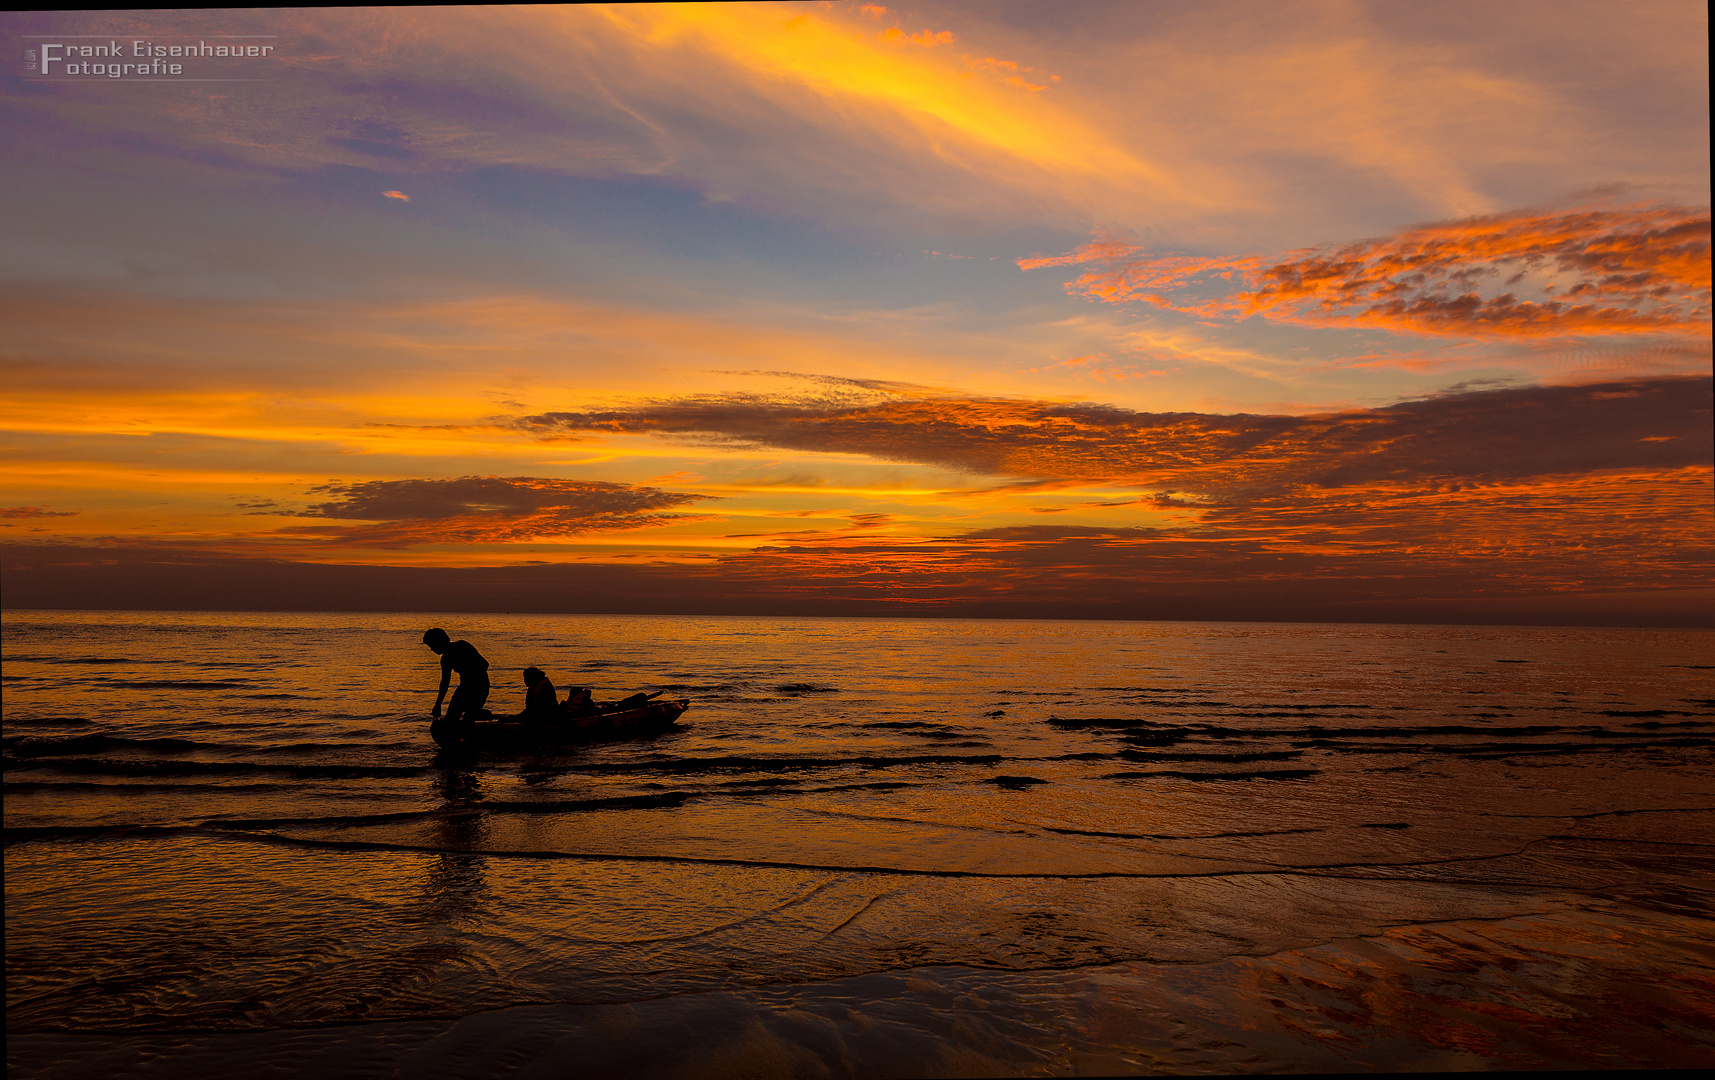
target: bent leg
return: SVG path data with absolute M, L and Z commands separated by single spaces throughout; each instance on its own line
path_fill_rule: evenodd
M 450 701 L 446 714 L 447 721 L 476 721 L 489 694 L 490 687 L 486 679 L 480 683 L 461 680 Z

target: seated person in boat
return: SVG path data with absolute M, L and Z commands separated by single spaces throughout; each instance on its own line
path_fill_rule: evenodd
M 450 722 L 479 719 L 490 690 L 487 661 L 468 641 L 453 641 L 443 628 L 431 628 L 423 633 L 423 643 L 441 657 L 441 677 L 437 699 L 432 715 L 438 721 L 441 717 L 441 710 L 454 670 L 459 674 L 459 684 L 453 695 L 446 718 Z
M 595 708 L 591 695 L 591 690 L 587 687 L 573 687 L 568 690 L 568 694 L 564 705 L 565 711 L 574 717 L 593 713 Z
M 551 722 L 563 719 L 565 714 L 559 703 L 556 689 L 551 681 L 540 668 L 532 666 L 523 670 L 523 677 L 527 690 L 525 709 L 518 719 L 529 722 Z
M 600 712 L 592 698 L 591 688 L 585 687 L 572 687 L 568 692 L 564 706 L 566 718 L 571 725 L 580 729 L 591 728 L 599 728 L 609 726 L 609 718 Z

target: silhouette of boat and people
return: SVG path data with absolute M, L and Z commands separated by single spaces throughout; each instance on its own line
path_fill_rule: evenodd
M 441 658 L 441 676 L 430 729 L 433 740 L 445 749 L 473 749 L 514 743 L 575 742 L 643 734 L 671 726 L 690 703 L 685 700 L 656 701 L 662 692 L 636 694 L 612 703 L 595 703 L 590 687 L 573 686 L 562 700 L 550 677 L 540 668 L 531 665 L 522 671 L 526 692 L 524 709 L 515 715 L 497 716 L 485 707 L 491 690 L 488 660 L 467 640 L 452 640 L 446 630 L 438 627 L 424 631 L 422 642 Z M 446 696 L 455 672 L 459 678 L 449 703 Z

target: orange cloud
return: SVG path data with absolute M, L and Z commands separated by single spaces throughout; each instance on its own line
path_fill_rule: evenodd
M 1346 595 L 1386 595 L 1407 580 L 1418 590 L 1434 582 L 1485 580 L 1489 588 L 1582 589 L 1701 584 L 1715 566 L 1715 549 L 1706 529 L 1710 471 L 1705 469 L 1658 474 L 1549 478 L 1539 482 L 1423 491 L 1378 487 L 1323 499 L 1312 494 L 1274 506 L 1230 510 L 1188 528 L 1105 528 L 1032 525 L 982 530 L 953 538 L 906 543 L 891 540 L 830 551 L 816 547 L 776 549 L 728 558 L 728 565 L 773 564 L 771 575 L 809 591 L 819 581 L 849 573 L 853 563 L 885 564 L 924 587 L 941 575 L 958 575 L 966 595 L 1008 593 L 1042 598 L 1068 579 L 1088 603 L 1104 588 L 1234 589 L 1240 581 L 1253 588 L 1295 582 L 1307 587 L 1337 579 Z
M 850 454 L 956 469 L 967 473 L 1111 483 L 1197 493 L 1211 505 L 1264 498 L 1267 493 L 1379 483 L 1443 483 L 1456 478 L 1498 480 L 1599 470 L 1705 467 L 1710 459 L 1709 378 L 1666 378 L 1591 385 L 1480 390 L 1322 416 L 1134 412 L 1109 406 L 896 393 L 880 398 L 831 392 L 814 397 L 706 396 L 645 404 L 620 411 L 543 413 L 514 421 L 523 432 L 550 436 L 566 432 L 650 433 L 723 446 Z
M 1679 207 L 1638 207 L 1625 209 L 1513 213 L 1421 226 L 1378 240 L 1294 251 L 1281 258 L 1150 256 L 1137 244 L 1101 237 L 1065 255 L 1018 260 L 1021 269 L 1090 263 L 1101 264 L 1068 285 L 1069 292 L 1108 302 L 1140 301 L 1206 318 L 1262 316 L 1273 321 L 1315 326 L 1377 327 L 1391 331 L 1454 337 L 1541 337 L 1655 333 L 1707 333 L 1710 319 L 1710 212 Z
M 375 524 L 355 526 L 294 526 L 278 530 L 283 534 L 327 536 L 343 544 L 376 547 L 403 547 L 425 544 L 493 544 L 602 531 L 631 530 L 685 520 L 688 516 L 660 511 L 713 497 L 624 484 L 525 477 L 467 477 L 454 479 L 378 480 L 352 484 L 331 483 L 310 490 L 336 496 L 297 516 L 370 521 Z
M 975 58 L 967 54 L 964 58 L 973 71 L 986 71 L 996 73 L 1006 73 L 1001 81 L 1034 93 L 1047 88 L 1047 84 L 1038 84 L 1027 81 L 1022 75 L 1037 71 L 1013 61 L 1003 60 L 992 57 Z M 1060 75 L 1045 75 L 1049 83 L 1056 83 L 1060 81 Z
M 387 610 L 406 597 L 432 596 L 446 610 L 554 611 L 571 595 L 585 612 L 802 614 L 1269 619 L 1708 625 L 1715 532 L 1708 528 L 1711 471 L 1707 467 L 1417 488 L 1386 484 L 1298 494 L 1171 528 L 1034 525 L 986 529 L 933 539 L 839 530 L 835 535 L 773 534 L 774 545 L 710 558 L 540 565 L 399 566 L 354 565 L 361 553 L 341 552 L 341 566 L 286 562 L 277 551 L 245 558 L 207 543 L 0 544 L 7 601 L 23 606 L 110 607 L 205 606 Z
M 35 519 L 47 517 L 63 517 L 76 516 L 77 511 L 52 511 L 40 506 L 18 506 L 7 508 L 0 508 L 0 518 L 9 519 Z
M 1152 528 L 1030 525 L 995 528 L 935 539 L 783 538 L 788 543 L 724 557 L 710 569 L 733 591 L 782 603 L 875 604 L 882 608 L 1035 613 L 1105 610 L 1123 617 L 1291 617 L 1326 607 L 1356 611 L 1409 603 L 1708 586 L 1715 559 L 1709 524 L 1710 468 L 1552 476 L 1523 481 L 1442 485 L 1375 484 L 1341 489 L 1306 488 L 1253 506 L 1221 508 L 1186 527 Z
M 1092 262 L 1153 265 L 1165 261 L 1163 258 L 1145 259 L 1146 249 L 1139 244 L 1114 237 L 1102 237 L 1082 245 L 1070 252 L 1055 256 L 1043 256 L 1039 254 L 1016 260 L 1016 264 L 1024 271 L 1046 267 L 1076 265 Z
M 932 47 L 943 44 L 951 44 L 956 40 L 953 33 L 949 31 L 936 32 L 925 30 L 910 35 L 910 39 L 913 43 L 928 47 Z
M 457 602 L 537 611 L 554 596 L 576 595 L 583 610 L 876 614 L 897 613 L 1185 618 L 1445 618 L 1451 604 L 1489 603 L 1456 610 L 1525 622 L 1601 610 L 1601 594 L 1638 590 L 1618 621 L 1707 624 L 1709 612 L 1670 590 L 1706 589 L 1715 569 L 1709 395 L 1707 378 L 1483 390 L 1319 417 L 1142 413 L 1094 405 L 894 395 L 888 399 L 702 397 L 595 414 L 546 414 L 523 421 L 524 429 L 662 434 L 723 444 L 853 454 L 1034 478 L 991 489 L 1004 495 L 1065 491 L 1098 480 L 1143 490 L 1127 504 L 1156 525 L 1009 525 L 935 537 L 900 535 L 901 519 L 884 513 L 793 511 L 766 516 L 844 517 L 845 526 L 727 536 L 763 546 L 747 552 L 681 557 L 649 567 L 591 566 L 493 567 L 494 553 L 411 555 L 409 548 L 511 544 L 586 532 L 636 529 L 692 519 L 674 512 L 699 496 L 631 485 L 519 476 L 327 484 L 305 524 L 256 538 L 6 547 L 9 601 L 142 606 L 211 594 L 262 604 L 388 607 L 401 592 L 412 558 L 466 568 L 408 571 Z M 1563 607 L 1519 607 L 1507 597 L 1567 598 Z M 392 564 L 312 569 L 289 560 Z M 1036 505 L 1019 512 L 1066 513 L 1077 505 Z
M 382 193 L 384 197 L 409 202 L 411 198 L 398 190 L 390 190 Z
M 896 25 L 884 31 L 879 35 L 881 39 L 891 44 L 899 44 L 907 41 L 921 46 L 930 48 L 943 44 L 952 44 L 956 38 L 951 31 L 936 32 L 925 30 L 908 35 Z

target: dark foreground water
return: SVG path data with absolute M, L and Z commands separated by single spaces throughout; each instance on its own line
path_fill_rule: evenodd
M 1715 632 L 1683 630 L 714 618 L 12 612 L 4 615 L 6 957 L 9 1076 L 938 1076 L 1688 1066 L 1715 1061 L 1715 687 Z M 437 753 L 426 728 L 439 668 L 418 637 L 431 620 L 476 643 L 495 665 L 497 710 L 521 706 L 526 663 L 612 699 L 641 688 L 693 699 L 681 729 L 653 738 L 557 752 L 461 759 Z

